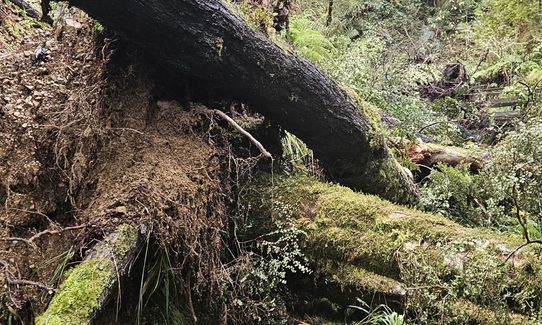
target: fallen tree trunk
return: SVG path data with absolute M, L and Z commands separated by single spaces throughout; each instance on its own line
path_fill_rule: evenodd
M 146 229 L 128 225 L 121 225 L 103 241 L 96 245 L 92 251 L 88 254 L 84 261 L 75 267 L 61 285 L 45 312 L 36 319 L 36 325 L 67 324 L 90 324 L 100 311 L 108 304 L 117 288 L 118 281 L 127 274 L 128 270 L 134 261 L 141 243 L 143 242 L 142 236 Z
M 315 270 L 314 279 L 294 281 L 294 290 L 302 292 L 308 305 L 323 298 L 343 308 L 356 303 L 356 297 L 362 298 L 369 303 L 385 303 L 405 312 L 423 323 L 458 324 L 516 324 L 524 322 L 541 312 L 542 269 L 540 256 L 528 248 L 506 261 L 507 256 L 522 243 L 521 238 L 514 239 L 488 231 L 463 227 L 445 218 L 397 206 L 372 196 L 357 194 L 343 187 L 322 183 L 307 177 L 274 176 L 273 180 L 264 180 L 254 186 L 257 190 L 247 197 L 252 208 L 252 216 L 263 223 L 259 229 L 270 229 L 270 219 L 284 218 L 287 210 L 294 226 L 307 233 L 302 249 Z M 302 311 L 309 312 L 311 306 L 298 306 Z M 326 309 L 319 305 L 315 312 L 322 312 Z
M 241 18 L 230 11 L 225 1 L 215 0 L 182 0 L 178 1 L 158 0 L 145 1 L 127 0 L 112 1 L 102 0 L 70 0 L 72 4 L 81 8 L 107 26 L 129 38 L 160 60 L 165 62 L 174 73 L 198 78 L 219 89 L 223 93 L 250 104 L 253 109 L 274 120 L 306 142 L 320 160 L 332 179 L 352 188 L 379 195 L 397 202 L 411 202 L 416 200 L 416 195 L 411 181 L 389 152 L 384 138 L 378 128 L 378 114 L 366 105 L 359 105 L 339 86 L 327 77 L 312 64 L 275 44 L 261 34 L 250 29 Z
M 408 154 L 410 161 L 422 167 L 432 167 L 437 164 L 444 164 L 449 166 L 468 165 L 471 171 L 475 172 L 479 171 L 483 164 L 484 158 L 488 154 L 479 149 L 468 149 L 450 146 L 445 146 L 433 143 L 422 143 L 418 144 L 411 144 L 408 150 Z

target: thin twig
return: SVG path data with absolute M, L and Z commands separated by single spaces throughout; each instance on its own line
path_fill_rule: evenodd
M 527 226 L 521 216 L 520 206 L 517 198 L 518 196 L 518 191 L 515 183 L 512 188 L 512 199 L 514 206 L 516 210 L 516 217 L 519 223 L 522 228 L 523 236 L 526 242 L 518 247 L 507 256 L 505 263 L 512 257 L 520 250 L 525 247 L 532 244 L 537 244 L 542 245 L 542 240 L 531 240 L 530 237 Z
M 433 126 L 441 124 L 446 124 L 450 122 L 446 121 L 436 121 L 438 122 L 434 122 L 424 126 L 417 131 L 417 133 L 421 133 L 422 132 L 426 129 Z
M 119 131 L 129 131 L 142 135 L 145 133 L 138 130 L 132 128 L 128 128 L 122 127 L 124 128 L 109 128 L 106 130 Z
M 478 71 L 481 65 L 487 58 L 489 54 L 490 50 L 489 48 L 488 48 L 485 53 L 481 60 L 479 62 L 477 66 L 471 75 L 472 76 L 474 76 Z
M 55 290 L 54 289 L 44 284 L 38 282 L 27 280 L 13 279 L 11 279 L 7 282 L 13 285 L 17 285 L 34 286 L 40 288 L 49 292 L 50 293 L 51 293 Z
M 529 245 L 533 244 L 537 244 L 542 245 L 542 240 L 528 240 L 530 241 L 526 242 L 519 246 L 506 257 L 505 264 L 511 258 L 519 251 L 523 248 Z
M 252 136 L 249 132 L 245 130 L 236 122 L 230 117 L 223 112 L 219 110 L 214 109 L 214 110 L 207 109 L 203 109 L 204 113 L 205 112 L 211 113 L 219 115 L 222 118 L 238 131 L 242 134 L 249 139 L 249 141 L 255 145 L 259 150 L 260 151 L 262 156 L 273 159 L 272 155 L 268 152 L 260 142 Z

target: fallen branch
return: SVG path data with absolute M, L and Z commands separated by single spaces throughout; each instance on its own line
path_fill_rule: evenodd
M 116 231 L 108 235 L 104 240 L 100 242 L 89 252 L 84 260 L 73 269 L 62 283 L 49 304 L 46 311 L 35 319 L 36 325 L 55 324 L 91 324 L 95 317 L 108 303 L 114 296 L 122 277 L 128 274 L 143 241 L 143 233 L 147 231 L 145 226 L 137 227 L 125 224 L 117 227 Z M 70 308 L 66 308 L 63 303 L 68 298 L 70 302 Z
M 482 167 L 486 153 L 479 149 L 469 149 L 458 147 L 448 146 L 444 146 L 432 143 L 421 143 L 419 144 L 412 144 L 407 147 L 408 156 L 410 161 L 420 166 L 427 166 L 431 167 L 439 163 L 448 165 L 449 166 L 457 166 L 461 164 L 467 164 L 473 172 L 477 172 Z

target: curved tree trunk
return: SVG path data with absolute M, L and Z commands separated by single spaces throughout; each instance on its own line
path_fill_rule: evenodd
M 71 3 L 81 8 L 107 26 L 122 34 L 168 65 L 171 71 L 203 80 L 235 98 L 251 104 L 253 109 L 274 120 L 306 142 L 320 160 L 327 171 L 334 180 L 352 188 L 379 195 L 397 202 L 413 202 L 416 198 L 413 184 L 389 152 L 384 138 L 378 129 L 378 113 L 373 112 L 371 108 L 359 105 L 336 83 L 328 78 L 312 64 L 275 44 L 261 34 L 250 29 L 241 18 L 230 11 L 225 1 L 215 0 L 116 0 L 70 0 Z

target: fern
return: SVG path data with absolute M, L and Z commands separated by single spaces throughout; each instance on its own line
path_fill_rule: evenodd
M 293 43 L 301 54 L 312 62 L 319 63 L 323 62 L 327 59 L 330 59 L 335 50 L 335 48 L 329 39 L 325 37 L 322 33 L 312 28 L 312 23 L 307 17 L 295 17 L 291 20 L 288 35 L 289 40 Z

